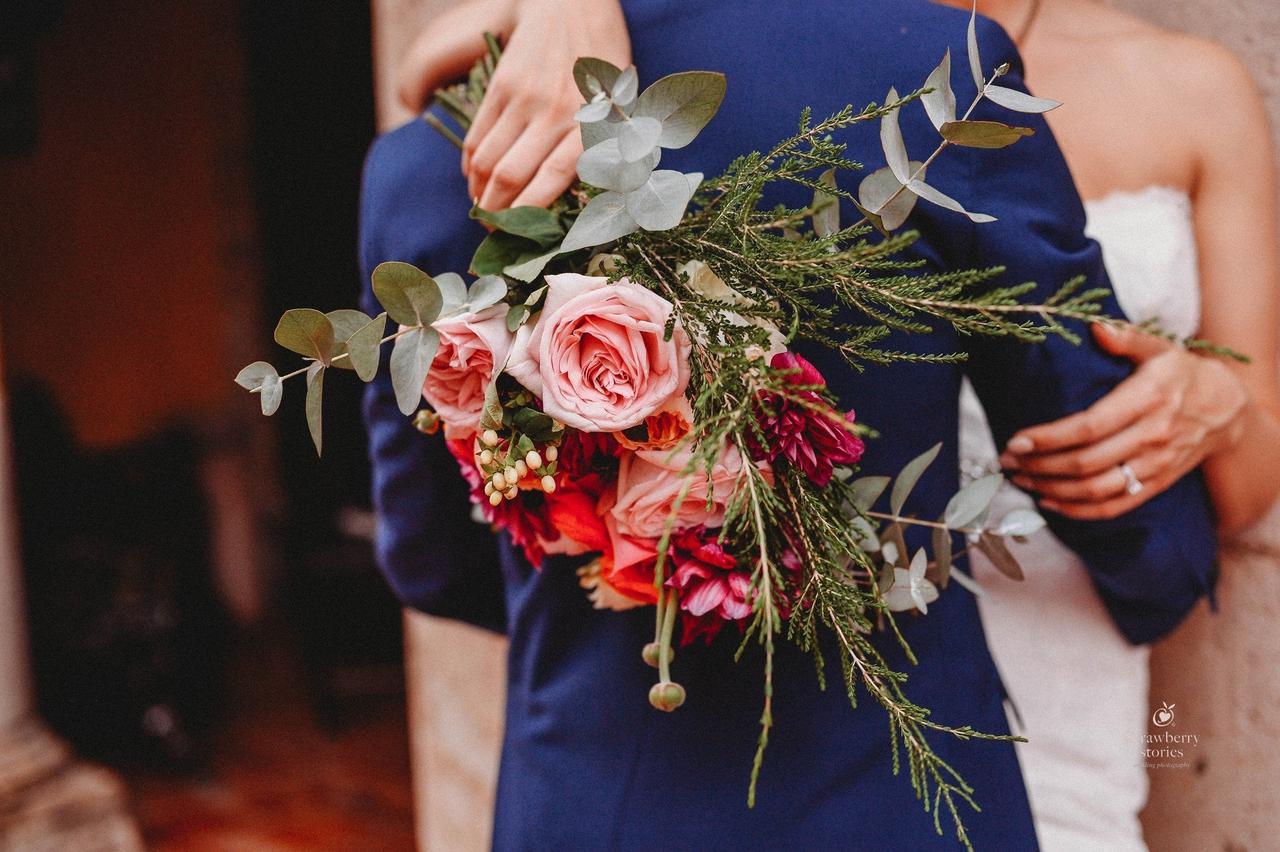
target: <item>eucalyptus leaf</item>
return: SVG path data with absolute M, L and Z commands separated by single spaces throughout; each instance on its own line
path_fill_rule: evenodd
M 281 403 L 283 386 L 277 371 L 270 363 L 258 361 L 243 368 L 235 378 L 237 384 L 250 391 L 259 393 L 262 413 L 267 416 L 273 415 Z
M 623 70 L 609 87 L 609 98 L 623 110 L 628 109 L 637 99 L 639 79 L 637 69 L 632 65 Z
M 921 476 L 939 453 L 943 444 L 939 443 L 906 464 L 898 475 L 891 491 L 890 502 L 892 514 L 900 515 L 903 506 Z
M 870 174 L 860 183 L 858 192 L 861 205 L 866 209 L 879 216 L 884 229 L 890 231 L 899 227 L 905 222 L 915 205 L 917 198 L 915 193 L 903 187 L 887 165 Z M 908 165 L 911 173 L 923 177 L 925 173 L 923 162 L 910 161 Z
M 508 266 L 503 269 L 504 274 L 521 282 L 530 283 L 538 277 L 549 262 L 564 250 L 561 246 L 555 246 L 545 253 L 539 255 L 535 255 Z
M 599 93 L 610 91 L 623 71 L 608 61 L 592 57 L 583 57 L 576 60 L 573 69 L 573 76 L 576 84 L 584 99 L 590 101 Z
M 577 173 L 583 182 L 604 189 L 619 192 L 628 192 L 643 185 L 662 158 L 660 149 L 654 147 L 648 156 L 633 162 L 626 162 L 621 154 L 618 139 L 607 139 L 602 142 L 585 150 L 577 162 Z
M 387 315 L 383 313 L 370 320 L 346 340 L 345 347 L 348 357 L 344 363 L 348 362 L 362 381 L 369 382 L 375 377 L 379 366 L 382 337 L 385 332 Z
M 442 306 L 441 313 L 447 313 L 455 310 L 467 302 L 467 287 L 461 276 L 452 272 L 445 272 L 434 279 L 442 297 Z
M 975 223 L 983 223 L 996 221 L 995 217 L 985 214 L 969 212 L 958 202 L 921 180 L 912 180 L 907 187 L 921 197 L 935 204 L 962 214 Z
M 622 193 L 609 191 L 601 194 L 591 199 L 575 221 L 560 248 L 559 253 L 566 253 L 583 248 L 598 246 L 620 238 L 637 230 L 639 226 L 627 211 L 626 197 Z
M 1046 521 L 1041 515 L 1031 509 L 1015 509 L 1001 519 L 995 531 L 996 535 L 1020 538 L 1034 534 L 1046 526 Z
M 812 205 L 813 212 L 812 221 L 814 233 L 820 237 L 826 237 L 840 231 L 839 199 L 837 195 L 819 190 L 815 190 Z M 830 168 L 822 173 L 818 179 L 818 184 L 835 188 L 835 168 Z
M 1008 109 L 1018 112 L 1036 114 L 1044 113 L 1062 106 L 1060 102 L 1049 99 L 1036 97 L 1019 90 L 993 84 L 985 89 L 985 96 L 995 103 Z
M 530 206 L 520 206 L 498 211 L 487 211 L 475 206 L 470 211 L 471 218 L 488 224 L 501 231 L 532 240 L 545 248 L 559 241 L 564 234 L 564 230 L 557 215 L 548 209 Z
M 867 552 L 876 552 L 881 550 L 881 544 L 877 535 L 876 526 L 865 518 L 856 514 L 850 521 L 852 530 L 860 546 Z
M 309 431 L 318 455 L 322 453 L 322 403 L 323 381 L 325 368 L 322 363 L 316 362 L 309 367 L 306 374 L 307 388 L 305 403 L 305 413 Z
M 428 325 L 438 318 L 444 300 L 439 288 L 430 276 L 410 264 L 393 261 L 378 264 L 372 275 L 372 284 L 375 296 L 394 322 L 407 326 Z
M 880 140 L 889 168 L 900 183 L 905 184 L 910 180 L 909 159 L 900 128 L 899 117 L 900 109 L 892 109 L 882 117 L 880 127 Z M 896 89 L 891 87 L 886 97 L 885 106 L 890 106 L 899 102 L 899 97 Z
M 1003 148 L 1013 144 L 1025 137 L 1034 135 L 1035 131 L 1031 128 L 1008 125 L 1000 122 L 980 120 L 949 121 L 940 128 L 942 137 L 951 143 L 969 147 L 991 149 Z
M 967 30 L 967 49 L 969 65 L 977 90 L 982 93 L 985 83 L 985 79 L 982 69 L 976 30 L 976 0 L 974 0 Z
M 602 99 L 586 103 L 578 109 L 574 116 L 574 120 L 580 123 L 590 123 L 605 120 L 612 109 L 612 105 L 610 101 Z
M 850 493 L 849 498 L 855 508 L 861 511 L 867 511 L 873 506 L 889 485 L 891 478 L 887 476 L 865 476 L 853 481 L 850 485 Z
M 941 130 L 944 124 L 955 121 L 957 116 L 956 98 L 951 86 L 951 55 L 948 47 L 942 60 L 925 81 L 925 87 L 933 90 L 923 95 L 921 99 L 930 120 L 936 129 Z
M 702 179 L 701 173 L 685 174 L 670 170 L 659 170 L 654 172 L 643 186 L 625 195 L 625 212 L 642 228 L 649 231 L 669 230 L 679 224 L 697 187 Z
M 391 379 L 399 410 L 407 417 L 415 411 L 421 399 L 423 387 L 439 344 L 439 335 L 433 328 L 413 328 L 395 340 L 390 360 Z
M 505 280 L 499 275 L 485 275 L 473 282 L 467 293 L 468 312 L 478 312 L 498 303 L 506 296 L 508 289 Z
M 983 532 L 979 538 L 977 545 L 978 549 L 987 556 L 998 571 L 1011 579 L 1019 581 L 1025 580 L 1025 576 L 1019 563 L 1006 546 L 1001 538 L 988 532 Z
M 931 535 L 936 569 L 936 582 L 942 588 L 946 588 L 950 578 L 952 563 L 952 542 L 951 535 L 946 529 L 934 528 Z
M 340 309 L 325 313 L 333 328 L 335 341 L 342 344 L 373 319 L 361 311 L 352 309 Z M 340 353 L 335 351 L 335 355 Z
M 335 343 L 334 328 L 328 317 L 320 311 L 308 308 L 287 310 L 281 317 L 274 332 L 274 340 L 284 348 L 327 365 L 334 353 Z
M 656 118 L 663 128 L 657 144 L 669 149 L 677 149 L 688 145 L 717 112 L 723 100 L 726 88 L 726 80 L 724 74 L 702 71 L 691 71 L 669 75 L 648 86 L 638 99 L 632 116 Z
M 986 510 L 1004 482 L 1004 477 L 998 473 L 982 477 L 967 484 L 951 498 L 946 507 L 943 519 L 945 524 L 952 529 L 963 527 L 973 522 Z
M 616 135 L 620 153 L 624 162 L 630 163 L 647 159 L 656 149 L 662 133 L 662 123 L 654 118 L 640 116 L 631 118 L 619 124 Z

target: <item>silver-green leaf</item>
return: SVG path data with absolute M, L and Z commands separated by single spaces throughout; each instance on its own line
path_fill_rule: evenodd
M 702 173 L 683 174 L 672 170 L 659 170 L 654 172 L 643 186 L 625 195 L 625 211 L 642 228 L 649 231 L 669 230 L 679 224 L 693 195 L 702 179 Z
M 345 349 L 348 355 L 347 361 L 362 381 L 369 382 L 375 377 L 379 366 L 382 337 L 385 332 L 387 316 L 385 312 L 370 320 L 347 339 L 345 343 Z
M 1046 527 L 1045 519 L 1035 511 L 1028 509 L 1015 509 L 1001 519 L 995 531 L 997 535 L 1019 538 L 1031 535 Z
M 443 298 L 439 287 L 430 276 L 410 264 L 390 261 L 378 265 L 372 273 L 372 284 L 375 296 L 395 323 L 410 326 L 428 326 L 439 317 L 443 304 Z
M 867 511 L 873 506 L 889 485 L 891 478 L 887 476 L 865 476 L 853 481 L 850 485 L 850 500 L 855 508 L 861 511 Z
M 995 217 L 985 214 L 969 212 L 957 201 L 919 179 L 908 182 L 908 188 L 921 197 L 935 204 L 962 214 L 975 223 L 983 223 L 996 221 Z
M 334 328 L 327 316 L 318 310 L 304 308 L 288 310 L 282 315 L 274 332 L 274 339 L 281 346 L 306 357 L 327 364 L 334 354 L 335 342 Z
M 840 231 L 839 199 L 837 195 L 820 190 L 815 190 L 812 206 L 813 211 L 812 218 L 813 229 L 815 234 L 820 237 L 826 237 Z M 835 187 L 835 169 L 831 168 L 825 171 L 819 176 L 818 183 L 824 186 Z
M 910 181 L 909 159 L 899 124 L 899 109 L 892 109 L 882 117 L 880 127 L 880 140 L 889 168 L 903 185 Z M 892 106 L 900 101 L 896 88 L 890 88 L 886 97 L 885 106 Z
M 1004 477 L 998 473 L 982 477 L 967 484 L 951 498 L 946 507 L 943 519 L 945 524 L 952 529 L 962 528 L 976 520 L 988 507 L 1003 483 Z
M 637 230 L 639 226 L 627 211 L 626 197 L 621 193 L 609 191 L 592 198 L 574 222 L 560 248 L 560 254 L 584 248 L 598 246 L 620 238 Z
M 915 193 L 903 187 L 887 165 L 870 174 L 860 183 L 858 193 L 861 206 L 866 210 L 880 217 L 883 228 L 891 231 L 901 226 L 907 219 L 914 207 L 918 198 Z M 923 162 L 910 161 L 908 165 L 911 174 L 923 177 L 925 173 Z
M 952 143 L 968 147 L 991 149 L 1003 148 L 1013 144 L 1025 137 L 1035 135 L 1032 128 L 1008 125 L 1001 122 L 981 120 L 948 121 L 939 129 L 943 138 Z
M 628 192 L 643 185 L 661 160 L 661 150 L 655 147 L 645 157 L 629 162 L 623 159 L 618 138 L 609 138 L 587 149 L 578 157 L 577 170 L 580 179 L 585 183 L 604 189 L 619 192 Z
M 262 414 L 269 416 L 275 413 L 281 403 L 283 386 L 277 371 L 270 363 L 258 361 L 245 367 L 237 375 L 234 382 L 251 392 L 257 392 L 260 396 Z
M 316 362 L 309 367 L 306 374 L 307 388 L 305 403 L 305 413 L 309 431 L 318 455 L 322 453 L 322 396 L 325 367 L 322 363 Z
M 969 65 L 976 87 L 979 92 L 983 90 L 985 82 L 978 45 L 976 29 L 976 0 L 974 0 L 967 30 L 967 49 Z
M 417 408 L 427 376 L 439 345 L 439 335 L 433 328 L 415 328 L 398 337 L 395 342 L 390 359 L 390 371 L 393 388 L 399 410 L 406 416 L 411 415 Z
M 719 73 L 702 71 L 693 71 L 668 75 L 653 83 L 639 96 L 632 116 L 655 118 L 662 124 L 658 144 L 664 148 L 677 149 L 688 145 L 717 112 L 724 97 L 726 86 L 725 76 Z
M 1039 98 L 1012 88 L 991 84 L 985 90 L 985 95 L 993 102 L 1008 109 L 1018 112 L 1036 114 L 1045 113 L 1061 106 L 1061 102 L 1043 98 Z
M 921 99 L 930 120 L 936 129 L 941 130 L 944 124 L 955 121 L 957 116 L 956 98 L 951 86 L 951 60 L 949 47 L 942 60 L 925 81 L 925 87 L 933 90 L 923 95 Z
M 903 506 L 921 476 L 939 454 L 942 444 L 938 443 L 905 465 L 895 481 L 890 498 L 891 511 L 895 515 L 900 515 Z

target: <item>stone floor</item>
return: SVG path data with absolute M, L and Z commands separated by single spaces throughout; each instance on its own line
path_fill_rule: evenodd
M 317 725 L 303 692 L 297 665 L 279 643 L 267 642 L 264 647 L 247 647 L 234 662 L 230 702 L 210 772 L 190 780 L 133 773 L 127 777 L 147 848 L 161 852 L 272 852 L 287 850 L 413 850 L 411 782 L 403 700 L 395 697 L 375 700 L 339 734 L 328 734 Z

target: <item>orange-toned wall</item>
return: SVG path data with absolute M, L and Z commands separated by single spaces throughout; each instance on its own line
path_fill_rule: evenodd
M 243 125 L 245 110 L 236 27 L 238 4 L 229 0 L 69 3 L 62 22 L 42 40 L 39 53 L 39 145 L 29 156 L 0 161 L 0 313 L 5 319 L 7 368 L 36 374 L 51 385 L 72 416 L 78 437 L 92 446 L 130 441 L 172 417 L 215 414 L 233 393 L 235 330 L 253 319 L 235 320 L 253 304 L 250 209 L 245 194 Z

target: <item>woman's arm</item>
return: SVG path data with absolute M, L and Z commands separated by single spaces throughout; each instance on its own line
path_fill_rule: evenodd
M 1193 195 L 1202 292 L 1201 336 L 1250 355 L 1252 363 L 1244 365 L 1196 354 L 1135 331 L 1096 329 L 1102 346 L 1139 364 L 1138 370 L 1113 392 L 1083 413 L 1019 432 L 1010 441 L 1001 463 L 1017 471 L 1014 482 L 1040 496 L 1043 507 L 1079 519 L 1110 518 L 1124 513 L 1159 493 L 1191 468 L 1203 464 L 1222 531 L 1232 533 L 1263 515 L 1280 493 L 1280 389 L 1276 388 L 1280 353 L 1280 229 L 1277 224 L 1275 155 L 1263 104 L 1246 70 L 1223 49 L 1207 46 L 1194 63 L 1212 97 L 1198 99 L 1205 108 L 1187 111 L 1187 129 L 1197 149 L 1197 174 Z M 1121 465 L 1128 464 L 1145 486 L 1129 494 Z

